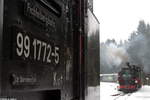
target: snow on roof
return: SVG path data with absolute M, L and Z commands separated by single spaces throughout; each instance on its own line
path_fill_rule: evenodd
M 119 74 L 117 73 L 113 73 L 109 74 L 100 74 L 100 76 L 117 76 Z

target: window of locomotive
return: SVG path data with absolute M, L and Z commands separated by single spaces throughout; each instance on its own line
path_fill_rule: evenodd
M 132 77 L 131 74 L 132 73 L 128 70 L 124 70 L 122 74 L 122 76 L 124 79 L 128 79 Z
M 62 10 L 61 6 L 54 1 L 52 0 L 38 0 L 37 1 L 41 3 L 39 4 L 41 4 L 51 12 L 57 16 L 57 17 L 61 17 L 62 11 Z

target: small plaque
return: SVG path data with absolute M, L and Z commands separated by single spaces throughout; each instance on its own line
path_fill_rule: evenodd
M 36 79 L 35 75 L 28 75 L 16 74 L 12 74 L 11 77 L 11 84 L 14 86 L 29 85 L 36 85 L 37 81 L 37 77 Z

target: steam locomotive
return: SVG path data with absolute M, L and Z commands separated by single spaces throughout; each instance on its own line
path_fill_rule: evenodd
M 137 90 L 142 87 L 142 72 L 143 74 L 142 68 L 136 65 L 131 65 L 128 63 L 127 62 L 126 67 L 122 68 L 120 72 L 118 74 L 119 90 L 124 92 L 126 93 L 131 92 L 133 92 Z
M 88 86 L 94 86 L 99 85 L 99 31 L 99 23 L 92 11 L 88 7 L 88 0 L 0 0 L 0 100 L 85 100 L 87 96 L 88 92 Z

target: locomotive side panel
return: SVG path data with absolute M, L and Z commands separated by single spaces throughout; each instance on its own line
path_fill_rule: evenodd
M 4 1 L 2 0 L 0 2 L 0 74 L 1 76 L 2 68 L 2 43 L 3 29 L 3 5 Z M 2 89 L 1 83 L 2 79 L 0 75 L 0 95 L 1 93 L 1 87 Z
M 18 98 L 16 99 L 25 100 L 29 97 L 28 100 L 35 98 L 40 98 L 36 100 L 40 100 L 46 92 L 47 96 L 51 90 L 57 90 L 56 92 L 60 95 L 66 95 L 60 90 L 65 90 L 66 70 L 66 61 L 65 52 L 67 52 L 65 48 L 65 44 L 64 19 L 64 3 L 61 1 L 55 0 L 57 1 L 41 0 L 4 0 L 4 16 L 3 45 L 2 76 L 2 96 L 12 96 Z M 33 94 L 33 97 L 29 96 Z
M 1 76 L 0 81 L 1 89 L 1 97 L 10 97 L 14 100 L 47 100 L 51 99 L 58 100 L 85 100 L 87 91 L 88 90 L 86 85 L 93 86 L 99 85 L 99 53 L 99 48 L 95 48 L 99 40 L 98 31 L 99 24 L 94 15 L 88 10 L 87 5 L 87 0 L 1 0 L 0 3 L 1 7 L 0 12 L 1 17 L 0 18 L 0 62 Z M 96 25 L 96 29 L 91 28 L 90 20 Z M 90 41 L 93 36 L 96 37 L 96 41 L 92 42 Z M 86 63 L 91 60 L 87 56 L 92 58 L 91 62 L 93 63 L 94 67 L 89 63 Z M 97 52 L 97 54 L 88 55 L 87 53 Z M 95 61 L 94 62 L 94 57 L 98 57 Z M 94 43 L 94 47 L 90 48 Z M 90 75 L 90 70 L 92 72 Z

